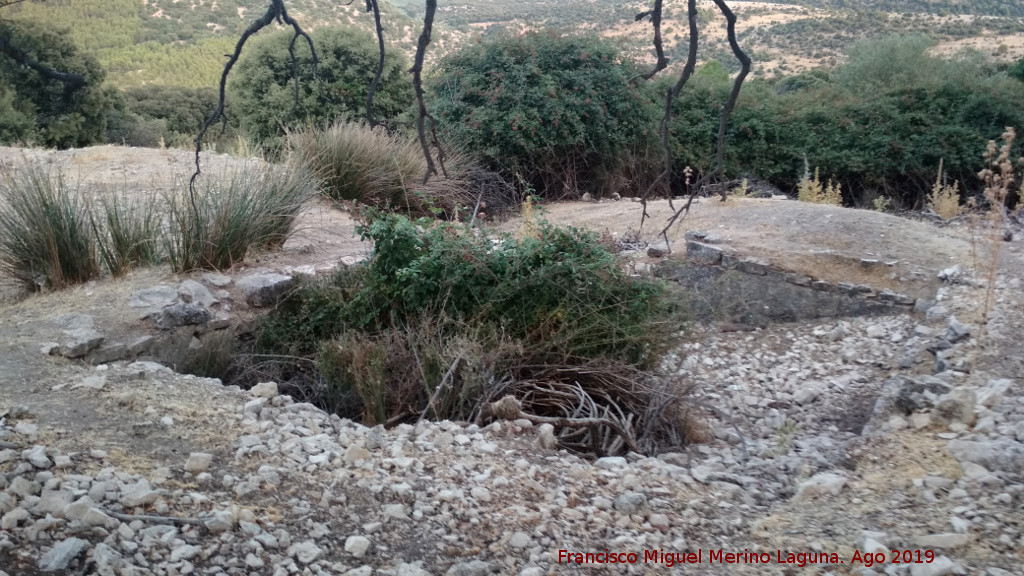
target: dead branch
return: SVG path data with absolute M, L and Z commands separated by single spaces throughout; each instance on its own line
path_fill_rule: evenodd
M 206 529 L 204 522 L 196 518 L 183 518 L 167 516 L 143 515 L 127 514 L 109 511 L 103 511 L 104 513 L 113 518 L 126 522 L 137 520 L 153 524 L 174 525 L 191 525 Z
M 632 436 L 614 420 L 606 418 L 565 418 L 538 416 L 522 412 L 520 401 L 513 396 L 507 395 L 501 399 L 488 405 L 489 414 L 497 418 L 506 420 L 525 419 L 537 424 L 550 424 L 557 427 L 579 428 L 581 427 L 595 429 L 606 427 L 612 429 L 628 446 L 631 451 L 642 453 Z
M 653 43 L 657 58 L 655 66 L 650 72 L 636 76 L 631 81 L 641 78 L 648 80 L 667 67 L 669 63 L 669 58 L 665 55 L 663 45 L 661 27 L 663 8 L 663 0 L 655 0 L 654 6 L 652 10 L 640 13 L 635 16 L 634 20 L 638 22 L 650 15 L 653 29 Z
M 220 121 L 226 124 L 227 118 L 225 111 L 226 82 L 231 70 L 238 60 L 245 44 L 252 36 L 275 21 L 292 27 L 294 34 L 289 45 L 293 74 L 295 78 L 295 107 L 300 106 L 297 66 L 294 50 L 294 44 L 299 37 L 305 39 L 310 49 L 312 57 L 313 75 L 318 78 L 318 58 L 312 39 L 288 13 L 282 0 L 270 0 L 270 4 L 264 14 L 248 26 L 239 39 L 232 54 L 229 55 L 220 79 L 218 101 L 217 105 L 213 112 L 205 121 L 195 139 L 195 171 L 189 181 L 189 194 L 193 210 L 199 213 L 195 202 L 195 182 L 201 173 L 200 160 L 202 141 L 210 127 Z
M 379 6 L 377 0 L 366 0 L 367 12 L 372 12 L 374 17 L 376 35 L 378 42 L 379 57 L 375 75 L 368 90 L 366 105 L 366 115 L 368 124 L 371 128 L 380 124 L 375 120 L 373 110 L 373 102 L 376 91 L 381 81 L 385 64 L 385 44 L 383 36 L 383 30 Z
M 450 387 L 450 381 L 453 376 L 458 365 L 462 361 L 461 354 L 458 354 L 442 378 L 437 387 L 431 396 L 419 417 L 420 422 L 425 419 L 428 411 L 432 411 L 436 417 L 438 413 L 436 406 L 436 402 L 441 392 L 445 389 Z
M 428 112 L 424 100 L 424 91 L 422 85 L 422 72 L 426 50 L 431 38 L 433 22 L 437 6 L 437 0 L 426 0 L 426 10 L 423 29 L 418 41 L 413 66 L 410 71 L 413 75 L 413 82 L 418 105 L 417 129 L 418 137 L 426 159 L 427 167 L 423 182 L 425 185 L 431 176 L 437 174 L 438 165 L 446 179 L 448 175 L 444 162 L 444 153 L 436 133 L 436 121 Z M 437 165 L 435 163 L 430 150 L 431 145 L 437 150 Z M 429 145 L 426 133 L 428 121 L 431 139 Z
M 740 47 L 736 37 L 735 26 L 737 19 L 735 15 L 728 7 L 723 0 L 713 0 L 727 20 L 727 35 L 730 48 L 741 64 L 741 70 L 735 80 L 729 97 L 721 112 L 717 144 L 716 173 L 720 176 L 723 170 L 727 122 L 736 104 L 744 80 L 751 70 L 751 59 Z M 726 192 L 722 191 L 722 201 L 726 201 Z

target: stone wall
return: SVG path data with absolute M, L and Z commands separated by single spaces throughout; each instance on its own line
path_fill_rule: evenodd
M 878 290 L 866 285 L 847 283 L 830 283 L 802 274 L 797 274 L 776 268 L 764 260 L 739 256 L 719 246 L 691 239 L 687 241 L 685 261 L 664 259 L 652 270 L 655 276 L 671 281 L 681 286 L 680 296 L 687 301 L 697 319 L 704 321 L 712 320 L 754 325 L 815 319 L 913 311 L 926 306 L 927 302 L 886 290 Z

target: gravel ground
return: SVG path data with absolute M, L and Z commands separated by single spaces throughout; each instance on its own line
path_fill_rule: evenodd
M 927 317 L 896 316 L 774 326 L 752 332 L 703 332 L 682 351 L 684 370 L 698 382 L 701 403 L 717 408 L 709 421 L 715 438 L 684 453 L 604 458 L 595 462 L 539 447 L 540 430 L 523 421 L 493 423 L 485 427 L 444 422 L 370 429 L 277 394 L 272 382 L 244 392 L 143 362 L 102 366 L 73 375 L 66 394 L 130 397 L 151 422 L 132 433 L 174 435 L 176 426 L 202 426 L 201 421 L 182 423 L 153 400 L 150 389 L 199 391 L 216 408 L 206 448 L 154 463 L 99 449 L 61 452 L 34 421 L 32 407 L 12 406 L 5 411 L 0 462 L 0 565 L 7 574 L 33 574 L 49 568 L 68 573 L 125 574 L 343 574 L 360 575 L 621 573 L 626 574 L 1021 574 L 1024 489 L 1024 401 L 1019 380 L 984 377 L 981 367 L 969 367 L 977 349 L 1018 320 L 1019 290 L 1007 280 L 1002 285 L 988 336 L 971 334 L 977 328 L 954 319 L 958 311 L 975 310 L 980 290 L 968 284 L 948 284 Z M 929 349 L 943 348 L 941 373 Z M 922 563 L 892 564 L 893 549 L 908 561 Z M 192 436 L 190 450 L 203 443 Z

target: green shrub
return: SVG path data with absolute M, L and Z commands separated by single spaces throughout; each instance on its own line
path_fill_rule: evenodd
M 241 261 L 251 250 L 281 247 L 291 233 L 303 204 L 316 193 L 316 181 L 306 169 L 295 166 L 287 167 L 265 165 L 261 167 L 247 167 L 227 172 L 218 177 L 203 176 L 198 182 L 194 208 L 187 192 L 170 197 L 167 203 L 170 216 L 170 226 L 165 238 L 167 256 L 174 270 L 181 272 L 197 269 L 226 269 Z
M 217 102 L 217 91 L 212 88 L 190 88 L 179 86 L 146 85 L 126 89 L 117 93 L 113 111 L 109 114 L 106 136 L 108 142 L 133 146 L 156 147 L 163 145 L 170 147 L 192 147 L 194 139 L 208 115 L 214 110 Z M 227 126 L 219 126 L 209 134 L 208 145 L 229 143 L 238 137 L 237 118 L 230 116 Z
M 17 167 L 4 169 L 0 181 L 0 270 L 20 282 L 31 291 L 47 288 L 57 289 L 90 280 L 99 274 L 95 240 L 90 224 L 89 208 L 85 199 L 68 185 L 62 169 L 28 161 Z
M 1007 75 L 1012 78 L 1022 82 L 1024 82 L 1024 58 L 1021 58 L 1014 63 L 1009 66 L 1007 70 Z
M 243 132 L 272 148 L 281 143 L 286 129 L 324 125 L 341 118 L 356 118 L 364 115 L 366 98 L 378 61 L 377 43 L 367 31 L 349 27 L 325 27 L 317 29 L 313 35 L 319 60 L 319 74 L 322 84 L 313 80 L 311 55 L 307 44 L 300 40 L 295 47 L 300 85 L 299 106 L 294 106 L 295 89 L 288 47 L 293 35 L 291 31 L 283 31 L 256 38 L 243 54 L 232 76 L 229 92 L 230 104 L 229 116 L 238 116 Z M 374 110 L 378 119 L 394 119 L 411 105 L 413 97 L 412 85 L 406 72 L 410 65 L 397 50 L 388 50 L 381 83 L 375 95 Z
M 34 114 L 30 107 L 15 105 L 16 92 L 8 87 L 0 87 L 0 142 L 8 144 L 23 144 L 30 143 L 36 138 L 36 128 Z
M 597 193 L 620 178 L 625 155 L 656 128 L 655 108 L 640 89 L 628 81 L 639 72 L 611 43 L 592 37 L 564 36 L 552 32 L 537 32 L 516 36 L 505 36 L 475 44 L 467 44 L 441 62 L 439 71 L 430 81 L 433 109 L 448 139 L 481 154 L 492 166 L 522 177 L 540 193 L 550 197 L 575 196 L 587 190 Z
M 315 359 L 315 375 L 304 361 L 283 372 L 284 380 L 300 388 L 319 387 L 321 403 L 348 416 L 360 414 L 366 423 L 395 423 L 427 414 L 437 418 L 470 419 L 478 416 L 485 403 L 518 389 L 516 383 L 543 379 L 547 387 L 535 393 L 539 399 L 558 394 L 582 386 L 580 398 L 596 398 L 595 407 L 627 401 L 626 388 L 647 399 L 666 352 L 675 345 L 682 326 L 681 313 L 669 298 L 661 281 L 626 276 L 616 259 L 593 234 L 541 224 L 533 237 L 490 239 L 459 225 L 376 213 L 359 230 L 376 244 L 373 256 L 367 264 L 338 272 L 332 280 L 308 280 L 263 321 L 254 349 L 257 354 Z M 560 410 L 545 400 L 530 408 L 536 411 Z

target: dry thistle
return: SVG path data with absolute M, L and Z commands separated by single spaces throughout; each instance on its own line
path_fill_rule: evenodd
M 519 228 L 518 234 L 520 238 L 536 238 L 538 235 L 538 228 L 534 211 L 532 196 L 527 196 L 523 203 L 522 218 L 522 222 Z
M 992 304 L 996 277 L 998 272 L 1001 249 L 1007 233 L 1006 223 L 1007 217 L 1005 205 L 1014 181 L 1014 166 L 1010 159 L 1010 153 L 1016 135 L 1013 127 L 1007 127 L 1001 138 L 1003 143 L 1000 147 L 995 140 L 989 141 L 984 156 L 986 167 L 977 175 L 985 184 L 984 194 L 989 203 L 988 218 L 989 249 L 988 258 L 980 264 L 986 280 L 986 291 L 981 321 L 982 325 L 986 324 Z

